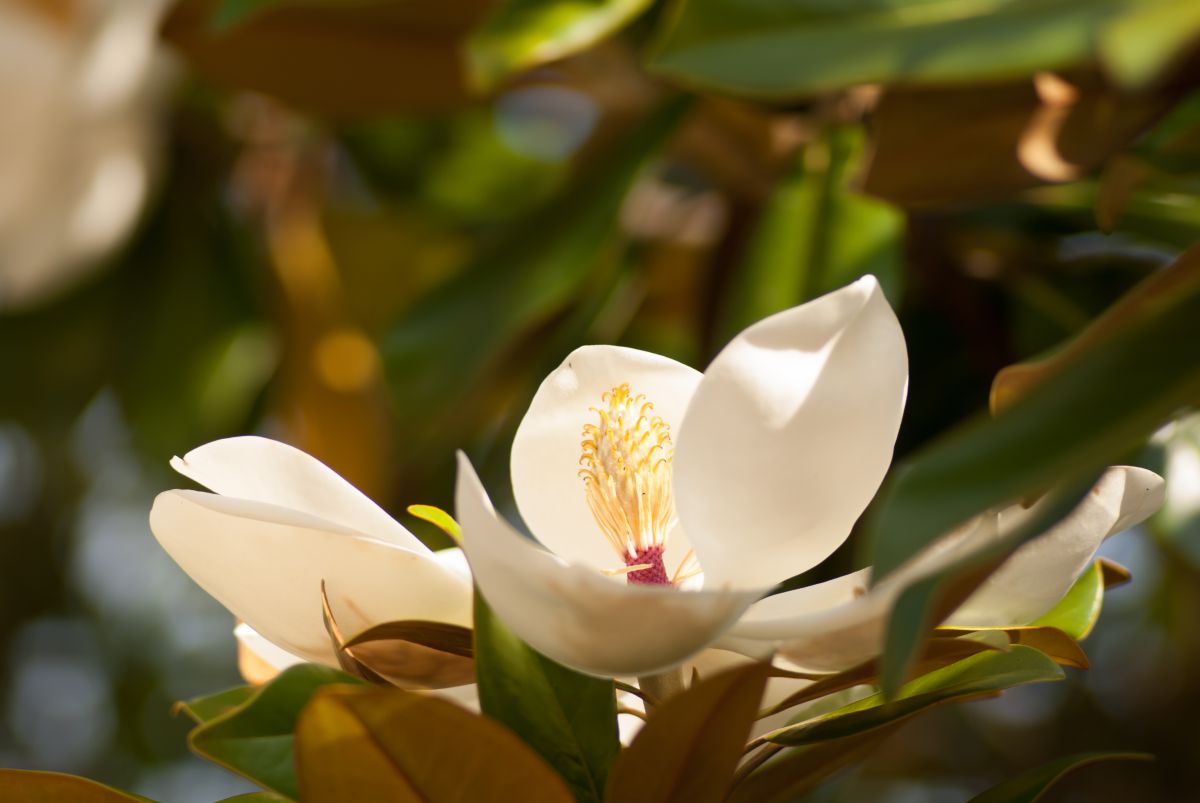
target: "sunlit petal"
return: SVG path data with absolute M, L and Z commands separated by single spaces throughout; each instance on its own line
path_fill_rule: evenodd
M 218 494 L 289 508 L 318 517 L 377 539 L 418 551 L 425 551 L 426 547 L 412 534 L 345 479 L 311 455 L 282 442 L 255 436 L 242 436 L 213 441 L 172 460 L 171 464 L 177 471 Z
M 322 619 L 321 584 L 324 580 L 344 631 L 357 632 L 372 624 L 401 619 L 425 619 L 469 626 L 471 618 L 471 586 L 461 576 L 442 567 L 427 551 L 416 552 L 364 536 L 348 528 L 291 509 L 194 491 L 173 491 L 159 494 L 150 513 L 151 528 L 166 552 L 206 591 L 270 642 L 307 660 L 335 663 Z
M 677 511 L 706 573 L 706 582 L 729 582 L 741 587 L 770 585 L 818 564 L 842 543 L 879 486 L 890 463 L 907 389 L 907 358 L 902 331 L 875 278 L 868 276 L 845 288 L 756 323 L 737 336 L 711 363 L 693 397 L 677 438 L 674 470 Z

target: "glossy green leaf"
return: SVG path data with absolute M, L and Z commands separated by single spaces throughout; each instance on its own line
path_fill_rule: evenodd
M 184 713 L 197 724 L 202 724 L 228 712 L 242 705 L 255 693 L 256 689 L 251 686 L 239 686 L 217 693 L 177 703 L 174 709 L 176 713 Z
M 555 663 L 523 643 L 500 622 L 477 591 L 475 599 L 475 660 L 480 703 L 483 713 L 507 726 L 547 761 L 563 777 L 579 801 L 602 801 L 610 769 L 619 749 L 614 682 L 585 676 Z
M 257 689 L 241 704 L 199 725 L 189 736 L 189 745 L 201 756 L 246 777 L 268 789 L 294 800 L 299 796 L 293 759 L 294 730 L 301 711 L 318 689 L 331 684 L 362 684 L 350 675 L 323 666 L 304 664 L 287 669 L 269 683 Z
M 741 666 L 704 679 L 652 709 L 648 720 L 631 745 L 622 752 L 613 771 L 607 797 L 608 803 L 720 803 L 729 788 L 751 727 L 757 715 L 763 690 L 770 670 L 769 664 L 758 663 Z
M 124 792 L 88 779 L 60 773 L 10 769 L 0 769 L 0 800 L 18 803 L 154 803 L 147 798 Z
M 862 129 L 842 128 L 827 131 L 821 140 L 807 147 L 794 169 L 779 183 L 762 212 L 742 263 L 732 278 L 722 324 L 722 340 L 726 340 L 753 322 L 846 285 L 868 272 L 876 275 L 893 306 L 899 303 L 903 275 L 904 219 L 900 212 L 884 202 L 854 192 L 849 187 L 858 169 L 865 143 Z
M 1013 778 L 971 799 L 968 803 L 1035 803 L 1063 776 L 1080 768 L 1097 763 L 1111 761 L 1154 761 L 1154 756 L 1147 754 L 1123 752 L 1096 752 L 1076 754 L 1055 760 Z
M 467 44 L 467 53 L 473 82 L 483 90 L 491 89 L 519 72 L 587 49 L 630 23 L 651 5 L 652 0 L 506 0 L 471 36 Z
M 220 803 L 289 803 L 289 799 L 276 793 L 268 792 L 254 792 L 233 797 L 222 800 Z
M 1200 29 L 1200 16 L 1182 0 L 982 0 L 975 2 L 844 0 L 799 0 L 787 3 L 745 3 L 738 0 L 677 0 L 650 52 L 652 69 L 691 85 L 768 98 L 788 98 L 865 83 L 955 83 L 1001 79 L 1077 65 L 1098 56 L 1115 76 L 1129 85 L 1141 85 L 1154 78 L 1179 54 Z
M 545 762 L 502 725 L 435 696 L 393 689 L 354 689 L 333 687 L 319 692 L 300 716 L 295 735 L 297 769 L 304 803 L 345 803 L 349 801 L 388 801 L 392 803 L 473 803 L 484 800 L 505 803 L 532 801 L 570 803 L 574 800 L 562 780 Z
M 648 159 L 655 154 L 674 130 L 686 107 L 680 102 L 668 102 L 641 125 L 585 179 L 537 213 L 494 252 L 487 253 L 455 279 L 425 299 L 386 338 L 382 349 L 399 405 L 428 419 L 429 410 L 444 407 L 447 399 L 457 399 L 518 338 L 570 304 L 614 246 L 618 212 L 624 196 Z
M 1051 659 L 1034 649 L 1018 645 L 1005 652 L 985 652 L 922 676 L 904 685 L 890 703 L 879 693 L 820 716 L 793 724 L 765 735 L 764 741 L 794 746 L 841 738 L 869 731 L 915 715 L 941 703 L 994 695 L 1004 689 L 1025 684 L 1063 679 L 1063 670 Z

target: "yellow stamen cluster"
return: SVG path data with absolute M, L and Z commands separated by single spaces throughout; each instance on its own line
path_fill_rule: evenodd
M 653 405 L 641 394 L 633 395 L 627 383 L 602 394 L 603 408 L 589 408 L 598 416 L 598 422 L 584 425 L 580 475 L 584 481 L 588 504 L 598 525 L 620 556 L 632 558 L 650 548 L 663 546 L 675 519 L 671 477 L 672 448 L 669 427 L 661 417 L 653 414 Z

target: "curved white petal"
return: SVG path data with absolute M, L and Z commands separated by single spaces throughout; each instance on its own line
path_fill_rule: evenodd
M 366 535 L 417 551 L 427 551 L 426 547 L 413 535 L 349 482 L 314 457 L 285 443 L 257 436 L 242 436 L 213 441 L 190 451 L 182 458 L 173 458 L 171 464 L 177 471 L 218 494 L 289 508 L 336 523 Z
M 1157 510 L 1164 498 L 1164 481 L 1156 474 L 1143 468 L 1120 466 L 1108 469 L 1097 484 L 1069 516 L 1048 532 L 1017 549 L 947 621 L 949 625 L 964 627 L 1000 626 L 1027 624 L 1048 611 L 1059 602 L 1093 559 L 1098 548 L 1105 539 L 1141 522 Z M 1010 532 L 1038 511 L 1038 504 L 1028 509 L 1015 506 L 1000 512 L 1000 532 Z
M 602 394 L 626 382 L 635 394 L 644 394 L 675 435 L 701 374 L 688 366 L 652 353 L 617 346 L 586 346 L 575 350 L 541 384 L 515 435 L 511 456 L 511 473 L 515 501 L 524 521 L 538 540 L 561 557 L 600 569 L 614 569 L 623 565 L 593 519 L 579 474 L 583 425 L 596 421 L 596 414 L 588 408 L 600 407 Z M 690 548 L 677 526 L 671 534 L 666 560 L 669 573 Z
M 882 647 L 885 622 L 898 590 L 896 586 L 886 585 L 867 590 L 871 570 L 865 569 L 818 584 L 771 596 L 755 604 L 730 631 L 729 638 L 719 641 L 718 646 L 759 658 L 773 650 L 803 670 L 822 672 L 846 669 L 879 654 Z
M 159 494 L 150 513 L 150 527 L 162 546 L 191 578 L 239 618 L 275 645 L 304 659 L 336 665 L 322 619 L 321 584 L 324 580 L 342 630 L 353 633 L 380 622 L 403 619 L 424 619 L 467 625 L 471 622 L 471 585 L 461 577 L 441 566 L 427 551 L 415 552 L 364 536 L 348 528 L 291 509 L 195 491 L 174 491 Z
M 845 539 L 887 472 L 902 414 L 907 389 L 907 358 L 903 333 L 875 278 L 868 275 L 847 287 L 759 322 L 739 334 L 713 361 L 692 398 L 678 436 L 673 469 L 677 512 L 710 582 L 729 582 L 739 586 L 768 586 L 812 567 L 833 552 Z
M 637 586 L 603 576 L 593 568 L 567 562 L 523 537 L 496 514 L 469 461 L 460 453 L 456 494 L 456 513 L 463 530 L 463 545 L 479 588 L 499 618 L 523 640 L 552 659 L 583 672 L 604 677 L 647 674 L 664 670 L 695 654 L 731 625 L 761 592 L 687 591 L 658 586 Z

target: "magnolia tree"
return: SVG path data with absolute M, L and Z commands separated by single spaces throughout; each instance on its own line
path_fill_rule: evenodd
M 154 76 L 156 32 L 190 70 L 188 112 L 221 122 L 219 171 L 201 170 L 220 213 L 251 233 L 269 286 L 271 345 L 217 326 L 182 376 L 211 378 L 147 402 L 117 382 L 127 415 L 200 421 L 147 427 L 149 455 L 190 438 L 169 465 L 202 489 L 165 490 L 152 502 L 148 528 L 176 565 L 231 613 L 244 685 L 180 702 L 193 752 L 261 786 L 244 801 L 553 801 L 661 803 L 798 800 L 831 781 L 925 711 L 1088 669 L 1085 647 L 1109 588 L 1138 579 L 1097 552 L 1104 541 L 1153 517 L 1192 465 L 1172 452 L 1166 484 L 1138 449 L 1200 400 L 1200 206 L 1200 101 L 1192 94 L 1200 20 L 1186 1 L 1077 7 L 905 2 L 750 4 L 713 0 L 575 3 L 546 0 L 452 3 L 185 0 L 137 5 L 29 3 L 38 36 L 0 30 L 57 65 L 2 90 L 57 115 L 29 120 L 14 175 L 48 191 L 0 200 L 30 218 L 12 248 L 37 237 L 39 258 L 0 263 L 10 285 L 53 288 L 61 271 L 96 265 L 124 236 L 145 199 L 151 163 L 144 101 Z M 982 281 L 1026 257 L 1035 265 L 1010 279 L 1024 301 L 1061 325 L 1044 356 L 992 367 L 990 408 L 898 443 L 912 426 L 905 298 L 936 298 L 937 264 L 952 262 Z M 1104 253 L 1150 261 L 1086 312 L 1035 275 L 1072 248 L 1100 248 L 1101 229 L 1126 238 Z M 144 800 L 76 776 L 2 769 L 5 800 Z M 974 801 L 1032 801 L 1075 767 L 1148 755 L 1121 751 L 1069 754 L 980 792 Z M 78 241 L 67 222 L 113 158 L 129 172 L 103 216 L 104 238 Z M 109 74 L 123 78 L 119 103 L 56 100 Z M 911 390 L 924 400 L 956 393 L 926 361 Z M 82 132 L 120 125 L 120 153 L 99 150 Z M 951 292 L 944 300 L 970 331 L 981 308 Z M 193 231 L 189 195 L 162 227 Z M 995 213 L 992 240 L 971 216 L 990 202 Z M 180 310 L 202 302 L 188 284 L 172 297 Z M 111 25 L 129 49 L 97 44 Z M 913 359 L 951 350 L 942 343 L 913 348 Z M 411 528 L 387 513 L 406 504 Z M 254 249 L 216 248 L 212 261 Z

